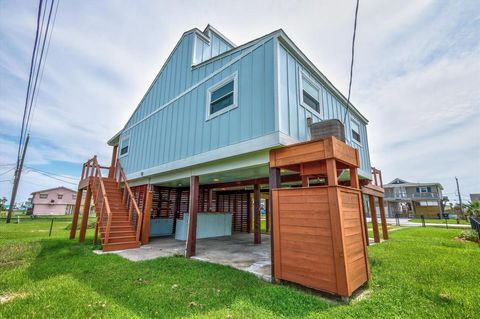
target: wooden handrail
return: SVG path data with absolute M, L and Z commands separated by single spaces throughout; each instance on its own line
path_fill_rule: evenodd
M 136 241 L 140 240 L 140 236 L 142 220 L 143 216 L 137 204 L 134 196 L 128 184 L 127 179 L 123 170 L 120 164 L 119 159 L 116 162 L 116 171 L 118 171 L 118 184 L 121 184 L 122 180 L 124 185 L 124 195 L 123 197 L 124 205 L 126 205 L 127 199 L 128 197 L 130 206 L 129 209 L 129 221 L 132 216 L 132 208 L 135 213 L 137 217 L 136 234 Z M 117 179 L 117 173 L 115 173 L 114 178 Z

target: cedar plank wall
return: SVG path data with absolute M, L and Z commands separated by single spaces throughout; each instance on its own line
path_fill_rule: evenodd
M 273 189 L 274 205 L 274 233 L 275 251 L 274 258 L 276 278 L 298 283 L 308 287 L 341 295 L 349 295 L 367 280 L 368 272 L 365 256 L 361 215 L 360 192 L 342 187 L 312 187 L 308 188 L 284 189 Z M 338 206 L 328 198 L 331 191 L 339 198 Z

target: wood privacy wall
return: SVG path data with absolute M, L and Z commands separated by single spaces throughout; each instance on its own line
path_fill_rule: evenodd
M 308 287 L 337 294 L 343 296 L 350 296 L 354 291 L 368 280 L 368 270 L 362 214 L 361 195 L 360 191 L 349 187 L 335 186 L 322 186 L 318 187 L 286 189 L 276 189 L 272 190 L 273 202 L 273 220 L 275 277 L 281 279 L 301 284 Z
M 233 214 L 232 219 L 232 231 L 243 232 L 250 232 L 251 227 L 249 218 L 250 212 L 250 192 L 244 191 L 236 191 L 220 192 L 212 191 L 211 211 L 222 212 L 230 212 Z M 151 219 L 162 218 L 170 218 L 183 219 L 183 214 L 188 212 L 189 202 L 189 190 L 185 189 L 153 186 Z M 139 207 L 143 213 L 144 207 L 147 185 L 142 185 L 131 188 Z M 198 209 L 201 213 L 208 211 L 208 189 L 201 189 L 199 193 Z

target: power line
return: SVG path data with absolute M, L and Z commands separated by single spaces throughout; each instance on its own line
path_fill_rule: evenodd
M 53 10 L 54 0 L 52 0 L 51 3 L 47 22 L 44 36 L 43 38 L 41 51 L 37 66 L 35 79 L 32 96 L 30 100 L 30 104 L 26 123 L 26 130 L 30 125 L 30 120 L 33 103 L 34 99 L 35 99 L 35 95 L 38 91 L 37 90 L 37 84 L 40 71 L 42 67 L 42 61 L 44 66 L 44 58 L 43 60 L 45 46 L 47 37 L 48 35 L 52 13 Z M 45 7 L 44 14 L 46 10 L 46 8 Z M 28 134 L 28 131 L 24 132 Z
M 58 0 L 57 0 L 57 4 L 55 10 L 52 25 L 52 29 L 50 33 L 45 56 L 46 57 L 48 56 L 50 44 L 56 20 L 57 13 L 60 1 Z M 30 122 L 27 127 L 27 132 L 31 131 L 30 130 L 31 123 L 33 120 L 34 115 L 37 104 L 39 94 L 35 95 L 35 99 L 32 110 L 32 118 Z M 43 63 L 41 72 L 40 77 L 39 87 L 40 89 L 42 83 L 45 65 L 47 63 Z
M 37 171 L 36 172 L 38 173 L 45 176 L 62 182 L 74 185 L 76 185 L 79 183 L 76 183 L 69 181 L 64 180 L 51 175 L 43 172 Z
M 350 103 L 351 89 L 353 75 L 354 55 L 355 40 L 356 36 L 357 20 L 359 4 L 359 0 L 356 1 L 356 6 L 354 24 L 353 34 L 352 45 L 351 56 L 350 75 L 348 92 L 347 105 L 344 116 L 344 120 L 343 122 L 345 126 L 346 121 L 346 117 L 350 107 Z
M 67 178 L 76 181 L 80 180 L 79 179 L 72 177 L 63 175 L 50 172 L 35 168 L 25 165 L 26 168 L 36 171 L 45 173 L 46 174 L 57 176 L 64 178 Z
M 13 167 L 9 169 L 8 170 L 1 173 L 0 172 L 0 176 L 3 175 L 4 175 L 14 170 L 16 168 L 14 167 Z
M 30 88 L 32 79 L 32 75 L 34 67 L 35 58 L 38 41 L 39 30 L 40 22 L 40 18 L 42 10 L 42 0 L 40 0 L 39 3 L 37 17 L 37 22 L 36 33 L 33 51 L 32 55 L 27 88 L 27 92 L 25 102 L 23 118 L 21 131 L 17 155 L 17 170 L 18 168 L 21 150 L 22 145 L 25 125 L 25 121 L 26 117 L 28 104 L 30 93 Z

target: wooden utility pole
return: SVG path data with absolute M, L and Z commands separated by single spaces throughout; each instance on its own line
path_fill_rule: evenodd
M 460 207 L 460 211 L 463 217 L 463 209 L 461 195 L 459 185 L 458 179 L 459 178 L 455 177 L 457 189 L 459 202 Z
M 25 144 L 22 153 L 21 157 L 17 162 L 17 166 L 15 171 L 14 180 L 9 208 L 7 214 L 6 223 L 10 223 L 12 213 L 16 198 L 16 196 L 23 166 L 26 152 L 29 140 L 29 133 L 26 138 Z

